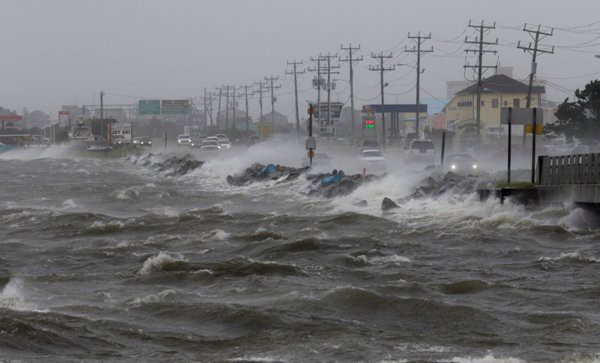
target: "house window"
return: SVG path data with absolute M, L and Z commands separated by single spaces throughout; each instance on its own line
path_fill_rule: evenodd
M 483 100 L 481 100 L 481 107 L 484 107 L 485 105 L 485 101 Z
M 508 101 L 506 100 L 503 101 L 503 106 L 506 107 L 508 107 Z
M 499 99 L 497 98 L 492 98 L 492 101 L 491 105 L 492 103 L 492 108 L 498 108 L 499 106 Z
M 513 108 L 520 108 L 520 100 L 519 98 L 515 98 L 514 100 L 513 98 Z

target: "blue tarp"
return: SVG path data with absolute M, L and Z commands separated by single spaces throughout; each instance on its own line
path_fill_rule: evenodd
M 273 164 L 268 164 L 261 170 L 260 175 L 266 175 L 274 173 L 276 169 L 276 166 Z
M 326 186 L 338 183 L 340 182 L 343 176 L 343 175 L 338 174 L 336 175 L 332 175 L 325 177 L 321 180 L 321 186 Z

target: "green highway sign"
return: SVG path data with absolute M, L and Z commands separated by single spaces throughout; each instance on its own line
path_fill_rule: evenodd
M 162 114 L 165 115 L 188 114 L 188 100 L 162 100 Z
M 161 111 L 161 107 L 160 100 L 140 100 L 138 106 L 138 114 L 141 115 L 160 115 Z

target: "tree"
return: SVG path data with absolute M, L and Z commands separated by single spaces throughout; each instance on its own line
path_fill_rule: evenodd
M 600 131 L 600 80 L 594 80 L 587 84 L 583 90 L 577 89 L 575 93 L 577 100 L 573 102 L 569 102 L 569 97 L 560 105 L 555 113 L 558 120 L 554 125 L 548 125 L 547 130 L 553 132 L 564 134 L 569 142 L 576 138 L 588 143 L 594 143 L 599 141 Z

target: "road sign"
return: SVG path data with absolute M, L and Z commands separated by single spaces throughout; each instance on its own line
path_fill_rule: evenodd
M 316 138 L 311 136 L 306 139 L 306 149 L 308 150 L 312 149 L 316 149 Z
M 514 125 L 533 125 L 533 108 L 502 108 L 501 113 L 501 124 L 508 124 L 509 110 L 512 109 L 511 124 Z M 536 125 L 543 125 L 543 109 L 537 109 L 536 118 Z
M 374 129 L 375 127 L 375 120 L 373 119 L 368 119 L 364 120 L 364 128 L 367 129 Z
M 543 132 L 544 127 L 545 126 L 536 124 L 536 135 L 540 135 L 544 133 Z M 528 134 L 532 134 L 533 129 L 533 125 L 526 125 L 525 128 L 525 132 Z
M 162 115 L 179 115 L 188 113 L 188 100 L 162 100 Z
M 160 113 L 160 100 L 140 100 L 138 103 L 138 114 L 141 115 L 159 115 Z

